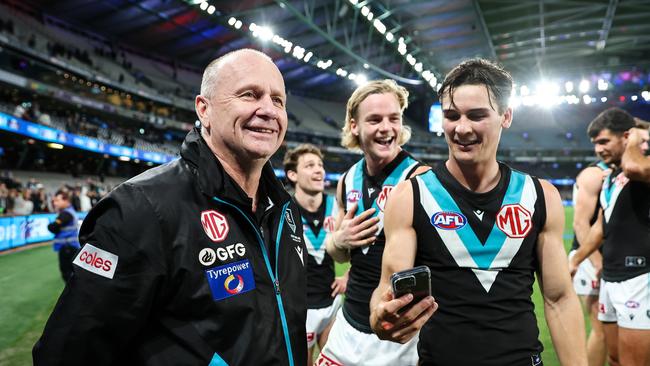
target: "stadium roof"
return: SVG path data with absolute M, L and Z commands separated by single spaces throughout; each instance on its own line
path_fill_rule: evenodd
M 231 50 L 246 47 L 262 49 L 271 55 L 282 71 L 291 90 L 345 98 L 353 86 L 350 74 L 365 75 L 369 79 L 391 76 L 418 93 L 433 96 L 436 84 L 449 69 L 463 59 L 478 56 L 500 61 L 519 80 L 568 74 L 577 75 L 637 68 L 646 69 L 650 58 L 650 2 L 646 0 L 571 0 L 300 0 L 188 0 L 106 0 L 102 1 L 74 0 L 63 1 L 27 0 L 7 2 L 41 11 L 45 19 L 59 20 L 102 37 L 113 43 L 153 55 L 199 71 L 212 59 Z M 262 37 L 280 36 L 263 42 Z

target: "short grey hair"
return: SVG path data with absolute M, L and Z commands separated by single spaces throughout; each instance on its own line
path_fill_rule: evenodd
M 215 88 L 215 83 L 217 79 L 218 73 L 222 65 L 231 58 L 244 53 L 253 53 L 262 56 L 270 62 L 273 63 L 272 58 L 260 51 L 248 48 L 245 48 L 229 52 L 217 58 L 208 64 L 203 73 L 200 90 L 200 94 L 206 98 L 210 98 Z

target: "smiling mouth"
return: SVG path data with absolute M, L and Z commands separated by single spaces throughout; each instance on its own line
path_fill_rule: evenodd
M 253 131 L 253 132 L 262 133 L 271 134 L 275 133 L 275 130 L 266 128 L 258 127 L 247 127 L 247 129 Z
M 378 144 L 382 145 L 383 146 L 388 146 L 394 141 L 394 137 L 390 137 L 386 138 L 382 138 L 373 140 Z
M 463 142 L 456 140 L 454 140 L 454 143 L 460 146 L 464 147 L 468 147 L 479 143 L 479 141 L 478 140 L 472 141 Z

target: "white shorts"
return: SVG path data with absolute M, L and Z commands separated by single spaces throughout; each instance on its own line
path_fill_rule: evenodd
M 621 282 L 612 282 L 602 281 L 599 302 L 599 310 L 598 319 L 604 322 L 617 322 L 619 327 L 641 330 L 650 330 L 650 273 L 646 273 Z
M 598 296 L 600 288 L 600 280 L 593 265 L 589 259 L 584 259 L 580 264 L 573 279 L 573 285 L 577 295 L 584 296 Z M 573 256 L 576 250 L 572 250 L 569 254 L 569 259 Z
M 417 336 L 406 344 L 402 344 L 381 340 L 374 334 L 363 333 L 351 326 L 345 318 L 341 309 L 337 312 L 336 320 L 331 330 L 326 344 L 315 363 L 314 366 L 353 366 L 358 365 L 381 366 L 415 366 L 418 362 L 417 346 L 418 340 Z
M 306 326 L 308 349 L 315 345 L 317 338 L 325 329 L 328 325 L 334 321 L 336 314 L 342 303 L 342 295 L 337 295 L 331 305 L 327 307 L 318 309 L 308 309 L 307 312 Z

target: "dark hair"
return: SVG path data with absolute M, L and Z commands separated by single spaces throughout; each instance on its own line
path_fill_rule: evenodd
M 626 131 L 636 126 L 636 122 L 633 116 L 621 108 L 613 107 L 605 110 L 598 115 L 595 119 L 591 121 L 587 129 L 587 133 L 590 138 L 595 138 L 602 130 L 609 129 L 613 134 L 620 135 Z
M 68 192 L 64 190 L 59 190 L 53 195 L 56 196 L 61 196 L 61 199 L 68 201 L 70 200 L 70 197 Z
M 464 85 L 485 85 L 487 89 L 490 105 L 494 109 L 492 103 L 493 99 L 497 105 L 496 111 L 500 114 L 504 113 L 508 107 L 509 99 L 511 95 L 513 82 L 510 74 L 500 66 L 490 61 L 478 58 L 465 61 L 453 68 L 446 76 L 439 91 L 440 102 L 446 94 L 450 99 L 453 106 L 453 97 L 454 89 Z
M 312 144 L 305 143 L 299 145 L 294 148 L 287 151 L 284 156 L 283 162 L 285 174 L 288 174 L 288 171 L 293 171 L 297 172 L 297 167 L 300 156 L 310 153 L 318 156 L 323 161 L 323 155 L 319 148 Z M 287 178 L 292 185 L 295 184 Z

